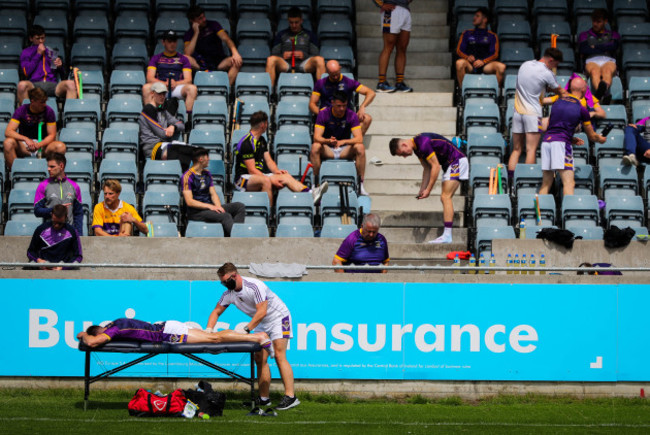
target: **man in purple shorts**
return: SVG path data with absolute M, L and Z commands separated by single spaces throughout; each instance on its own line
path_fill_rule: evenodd
M 230 330 L 210 332 L 188 327 L 185 323 L 173 320 L 163 322 L 151 323 L 134 319 L 124 318 L 119 318 L 104 326 L 92 325 L 84 332 L 77 333 L 77 339 L 81 340 L 90 347 L 96 347 L 113 340 L 123 340 L 158 343 L 213 343 L 236 342 L 255 342 L 261 344 L 265 348 L 270 347 L 271 342 L 266 333 L 262 332 L 249 335 Z
M 435 184 L 441 168 L 443 169 L 441 200 L 443 207 L 444 233 L 436 239 L 428 242 L 433 244 L 452 243 L 452 232 L 454 211 L 452 197 L 460 185 L 460 181 L 467 180 L 469 173 L 469 165 L 466 156 L 459 151 L 457 147 L 444 137 L 434 133 L 422 133 L 410 139 L 393 138 L 388 145 L 392 156 L 407 157 L 415 153 L 423 167 L 423 175 L 421 187 L 416 199 L 423 199 L 429 196 Z
M 359 119 L 356 113 L 348 107 L 348 96 L 341 91 L 336 91 L 332 97 L 331 107 L 322 108 L 317 117 L 314 129 L 314 140 L 310 154 L 310 161 L 313 166 L 315 180 L 318 180 L 322 159 L 339 159 L 354 160 L 357 171 L 361 181 L 360 188 L 360 195 L 368 195 L 363 185 L 366 163 L 365 152 Z
M 207 71 L 227 71 L 231 87 L 233 86 L 237 75 L 242 65 L 243 61 L 234 43 L 223 28 L 217 21 L 207 20 L 203 9 L 199 6 L 191 6 L 186 13 L 192 27 L 184 34 L 184 53 L 189 59 L 193 69 Z M 226 44 L 231 53 L 229 58 L 223 50 L 222 41 Z
M 573 137 L 576 128 L 581 122 L 588 139 L 594 142 L 604 143 L 607 139 L 596 133 L 591 125 L 590 116 L 586 104 L 581 102 L 587 89 L 587 83 L 581 78 L 574 78 L 571 83 L 570 94 L 561 98 L 554 103 L 549 122 L 549 126 L 544 134 L 541 146 L 541 161 L 543 173 L 542 184 L 538 194 L 548 194 L 554 180 L 554 172 L 558 171 L 563 184 L 563 195 L 573 195 L 575 186 L 572 144 L 583 145 L 584 141 Z
M 339 248 L 332 262 L 333 265 L 377 265 L 382 264 L 387 265 L 390 260 L 387 240 L 379 231 L 381 221 L 379 216 L 375 214 L 368 214 L 364 216 L 362 228 L 354 231 L 347 236 Z M 348 269 L 344 272 L 364 272 L 379 273 L 381 271 L 358 270 L 350 270 Z M 344 269 L 337 269 L 336 273 L 343 273 Z M 386 273 L 386 270 L 381 270 L 382 273 Z
M 324 107 L 331 107 L 333 96 L 336 91 L 342 91 L 347 95 L 349 108 L 353 109 L 352 103 L 355 92 L 365 96 L 364 100 L 360 105 L 357 113 L 361 126 L 361 135 L 365 135 L 372 121 L 372 117 L 364 111 L 374 99 L 376 94 L 373 90 L 355 80 L 345 76 L 341 72 L 341 68 L 339 62 L 335 60 L 329 60 L 326 65 L 326 69 L 328 76 L 320 79 L 315 83 L 309 105 L 309 110 L 317 116 Z

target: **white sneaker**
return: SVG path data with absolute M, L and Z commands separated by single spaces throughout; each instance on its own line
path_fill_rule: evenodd
M 622 161 L 624 165 L 629 166 L 633 166 L 631 165 L 638 166 L 639 164 L 635 154 L 631 153 L 629 154 L 624 156 Z
M 313 202 L 315 206 L 318 203 L 322 197 L 323 194 L 327 192 L 328 188 L 328 182 L 326 181 L 319 186 L 313 189 L 312 190 Z
M 451 236 L 447 236 L 443 234 L 443 235 L 433 240 L 426 242 L 429 244 L 448 244 L 452 243 L 452 238 Z
M 359 191 L 361 196 L 370 196 L 368 192 L 365 190 L 364 185 L 363 183 L 360 183 L 360 187 Z

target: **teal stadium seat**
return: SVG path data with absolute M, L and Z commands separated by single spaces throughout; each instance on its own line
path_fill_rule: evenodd
M 475 225 L 477 228 L 486 226 L 491 227 L 498 227 L 510 225 L 512 213 L 512 208 L 509 195 L 502 194 L 500 195 L 478 194 L 474 196 L 472 207 L 472 213 Z
M 231 238 L 269 238 L 269 231 L 267 225 L 262 223 L 234 223 L 231 232 Z
M 314 238 L 314 233 L 313 228 L 310 224 L 290 223 L 280 223 L 276 229 L 276 237 L 283 238 Z
M 608 228 L 614 225 L 620 228 L 633 227 L 643 227 L 645 224 L 645 210 L 642 197 L 637 195 L 633 196 L 613 196 L 609 197 L 606 204 L 605 213 Z
M 221 223 L 210 223 L 195 221 L 188 221 L 187 228 L 186 227 L 185 237 L 189 238 L 204 237 L 215 238 L 219 238 L 224 237 L 224 232 L 223 227 Z
M 240 202 L 246 205 L 246 223 L 262 223 L 268 226 L 271 216 L 271 209 L 268 195 L 264 192 L 250 192 L 234 191 L 232 198 L 232 202 Z

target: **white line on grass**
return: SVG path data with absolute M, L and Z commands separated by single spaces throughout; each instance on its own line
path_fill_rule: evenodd
M 650 424 L 623 424 L 613 423 L 591 424 L 556 424 L 534 423 L 488 422 L 394 422 L 340 421 L 277 421 L 272 418 L 223 419 L 216 417 L 219 423 L 246 423 L 280 425 L 310 425 L 353 424 L 359 425 L 394 426 L 478 426 L 511 427 L 542 427 L 565 428 L 602 428 L 606 427 L 619 428 L 650 428 Z M 0 417 L 0 421 L 24 421 L 57 422 L 102 423 L 122 423 L 126 422 L 149 423 L 187 423 L 188 419 L 178 418 L 150 419 L 146 418 L 102 419 L 43 418 L 23 417 Z M 203 424 L 204 420 L 194 419 L 192 421 Z

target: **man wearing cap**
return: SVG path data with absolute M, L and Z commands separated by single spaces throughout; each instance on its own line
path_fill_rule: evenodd
M 165 108 L 165 101 L 168 90 L 165 84 L 161 82 L 156 82 L 151 85 L 150 98 L 154 104 L 145 104 L 138 121 L 140 129 L 139 136 L 142 151 L 145 158 L 155 160 L 179 160 L 184 172 L 191 166 L 193 150 L 196 148 L 178 141 L 185 129 L 184 123 L 171 115 Z
M 184 99 L 189 119 L 192 111 L 194 102 L 197 96 L 197 88 L 192 82 L 192 68 L 188 57 L 177 52 L 178 36 L 173 30 L 169 30 L 162 36 L 162 43 L 165 50 L 161 53 L 157 54 L 152 57 L 148 65 L 146 78 L 147 82 L 142 88 L 142 92 L 144 104 L 153 104 L 150 87 L 154 83 L 159 82 L 167 84 L 171 91 L 171 98 Z

